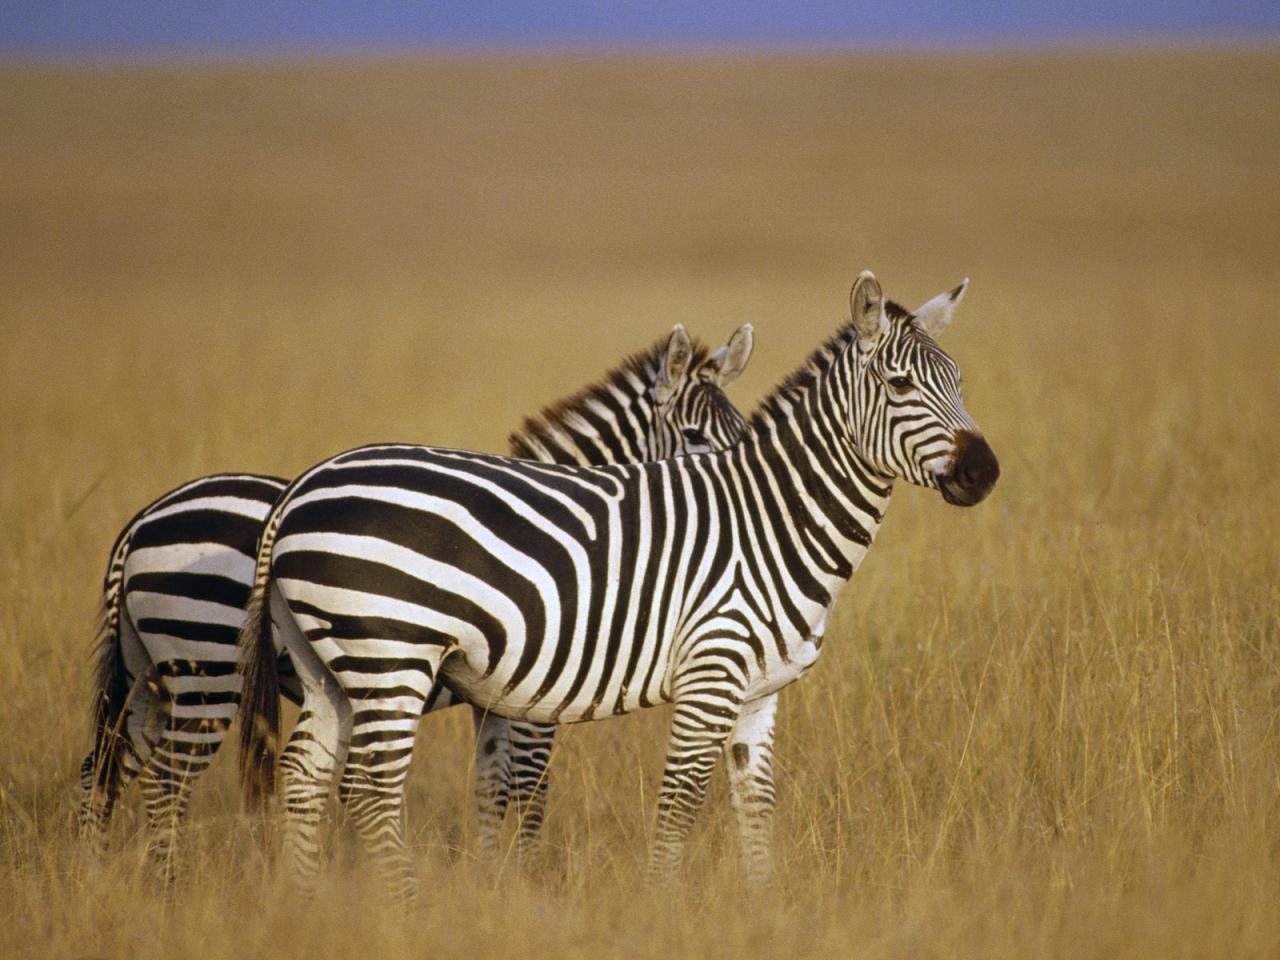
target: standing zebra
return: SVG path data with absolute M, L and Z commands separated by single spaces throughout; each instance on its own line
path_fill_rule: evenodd
M 131 781 L 141 776 L 152 856 L 168 871 L 173 869 L 173 848 L 194 783 L 217 752 L 238 709 L 241 682 L 235 641 L 254 579 L 254 558 L 267 513 L 287 483 L 277 478 L 228 473 L 197 479 L 163 496 L 137 514 L 115 540 L 105 578 L 93 720 L 94 746 L 81 765 L 80 835 L 101 853 L 114 803 Z M 510 441 L 513 454 L 557 463 L 604 464 L 720 449 L 738 440 L 745 424 L 722 390 L 744 370 L 754 344 L 748 324 L 712 355 L 679 327 L 649 350 L 631 357 L 596 384 L 526 420 Z M 553 727 L 513 721 L 478 711 L 476 800 L 480 811 L 479 846 L 494 849 L 514 786 L 516 802 L 524 807 L 519 840 L 527 847 L 541 823 Z M 303 698 L 288 657 L 277 650 L 284 694 L 297 703 Z M 430 705 L 442 708 L 458 701 L 442 688 Z
M 334 776 L 362 840 L 399 896 L 412 896 L 417 886 L 403 834 L 403 791 L 419 717 L 438 680 L 481 709 L 539 723 L 587 721 L 667 702 L 675 704 L 651 862 L 655 874 L 673 873 L 718 756 L 725 752 L 747 875 L 764 879 L 770 872 L 768 830 L 774 801 L 772 743 L 777 693 L 817 661 L 829 612 L 873 540 L 897 477 L 938 490 L 949 503 L 971 505 L 985 498 L 999 476 L 996 458 L 961 402 L 958 368 L 932 338 L 949 323 L 966 284 L 932 299 L 914 314 L 885 302 L 875 277 L 863 272 L 850 293 L 851 321 L 771 394 L 735 447 L 676 460 L 601 468 L 565 467 L 430 447 L 385 445 L 359 448 L 326 460 L 294 481 L 268 517 L 246 621 L 240 636 L 247 670 L 241 760 L 249 796 L 273 790 L 276 735 L 273 620 L 303 684 L 303 712 L 279 762 L 285 784 L 283 852 L 303 886 L 313 883 L 319 864 L 317 826 Z

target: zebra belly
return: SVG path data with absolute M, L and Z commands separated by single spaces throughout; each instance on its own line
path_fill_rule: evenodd
M 810 608 L 807 634 L 794 633 L 787 637 L 785 644 L 787 655 L 786 660 L 772 656 L 765 661 L 765 670 L 752 672 L 745 695 L 748 700 L 754 699 L 775 693 L 803 676 L 818 660 L 824 640 L 828 618 L 846 584 L 842 579 L 830 579 L 825 585 L 830 599 L 824 607 Z
M 566 703 L 551 696 L 532 702 L 514 697 L 497 676 L 486 677 L 467 662 L 463 656 L 457 655 L 446 660 L 441 670 L 441 675 L 452 696 L 441 696 L 431 708 L 443 708 L 463 700 L 491 713 L 512 719 L 543 723 L 573 723 L 597 720 L 632 712 L 643 707 L 667 701 L 658 689 L 647 700 L 641 697 L 639 690 L 622 689 L 607 702 L 595 699 L 585 692 Z
M 745 699 L 752 700 L 774 693 L 802 677 L 816 662 L 820 654 L 821 635 L 803 640 L 793 651 L 788 661 L 769 664 L 764 672 L 756 674 L 745 693 Z

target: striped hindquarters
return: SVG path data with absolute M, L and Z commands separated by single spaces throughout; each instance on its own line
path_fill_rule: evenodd
M 182 818 L 191 785 L 218 749 L 237 710 L 240 686 L 236 637 L 253 582 L 257 540 L 266 514 L 285 485 L 282 480 L 247 474 L 226 474 L 199 478 L 172 491 L 137 513 L 117 539 L 104 584 L 104 606 L 95 707 L 95 748 L 84 764 L 101 795 L 94 815 L 92 796 L 84 804 L 102 833 L 114 798 L 138 774 L 146 771 L 145 791 L 148 820 L 154 834 L 175 828 Z

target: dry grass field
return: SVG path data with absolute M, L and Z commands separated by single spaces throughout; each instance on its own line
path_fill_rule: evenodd
M 479 957 L 1239 958 L 1280 956 L 1280 57 L 1277 51 L 1113 52 L 951 56 L 395 59 L 323 64 L 0 69 L 0 957 Z M 413 440 L 499 451 L 518 420 L 681 322 L 715 343 L 750 320 L 759 348 L 732 396 L 746 410 L 841 321 L 851 280 L 866 266 L 910 306 L 970 275 L 974 285 L 944 343 L 965 370 L 966 400 L 1000 457 L 1004 476 L 989 501 L 967 512 L 905 486 L 835 618 L 821 666 L 782 696 L 776 889 L 738 891 L 732 820 L 718 779 L 695 832 L 684 884 L 652 890 L 642 882 L 667 712 L 567 729 L 557 756 L 545 840 L 531 862 L 487 866 L 470 855 L 469 716 L 424 722 L 409 811 L 426 896 L 412 912 L 382 906 L 344 832 L 317 901 L 293 904 L 272 884 L 257 828 L 242 816 L 230 750 L 197 791 L 187 879 L 166 895 L 142 862 L 136 793 L 119 815 L 110 860 L 90 870 L 74 844 L 75 770 L 88 741 L 89 647 L 105 554 L 121 523 L 152 497 L 197 474 L 235 468 L 290 475 L 338 449 L 373 440 Z

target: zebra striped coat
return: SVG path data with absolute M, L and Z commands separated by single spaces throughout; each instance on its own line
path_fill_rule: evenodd
M 153 856 L 168 870 L 173 870 L 172 847 L 194 784 L 217 752 L 238 709 L 241 684 L 235 640 L 254 579 L 254 557 L 267 513 L 287 484 L 282 479 L 244 474 L 200 477 L 143 508 L 125 527 L 112 548 L 105 580 L 94 715 L 94 748 L 82 763 L 81 835 L 100 852 L 116 798 L 140 774 Z M 714 354 L 689 339 L 682 326 L 644 353 L 633 356 L 593 386 L 527 420 L 510 439 L 514 454 L 550 462 L 604 464 L 724 448 L 738 439 L 745 424 L 722 391 L 746 366 L 753 343 L 749 324 Z M 541 823 L 553 727 L 509 722 L 497 715 L 478 713 L 476 799 L 480 812 L 479 846 L 495 848 L 509 799 L 521 806 L 520 843 L 527 847 Z M 303 698 L 289 658 L 278 651 L 282 693 L 297 703 Z M 427 709 L 461 703 L 442 686 Z
M 272 788 L 275 728 L 271 619 L 281 626 L 304 689 L 304 711 L 280 761 L 285 787 L 284 852 L 301 883 L 309 884 L 318 869 L 317 822 L 334 776 L 361 835 L 395 891 L 409 897 L 417 886 L 403 836 L 402 796 L 421 708 L 441 676 L 453 691 L 484 710 L 535 722 L 573 722 L 604 718 L 660 703 L 675 704 L 651 863 L 658 874 L 673 872 L 717 758 L 725 751 L 748 874 L 769 875 L 768 826 L 774 800 L 771 751 L 777 692 L 806 672 L 819 657 L 827 616 L 878 531 L 896 477 L 939 490 L 950 503 L 972 505 L 987 495 L 999 475 L 995 457 L 960 401 L 958 369 L 931 336 L 947 324 L 965 285 L 933 299 L 914 315 L 887 303 L 870 273 L 861 275 L 851 294 L 852 321 L 767 399 L 741 443 L 724 451 L 653 463 L 597 468 L 556 466 L 430 447 L 374 445 L 337 455 L 295 479 L 268 519 L 245 627 L 246 704 L 255 721 L 243 725 L 242 762 L 249 791 Z

